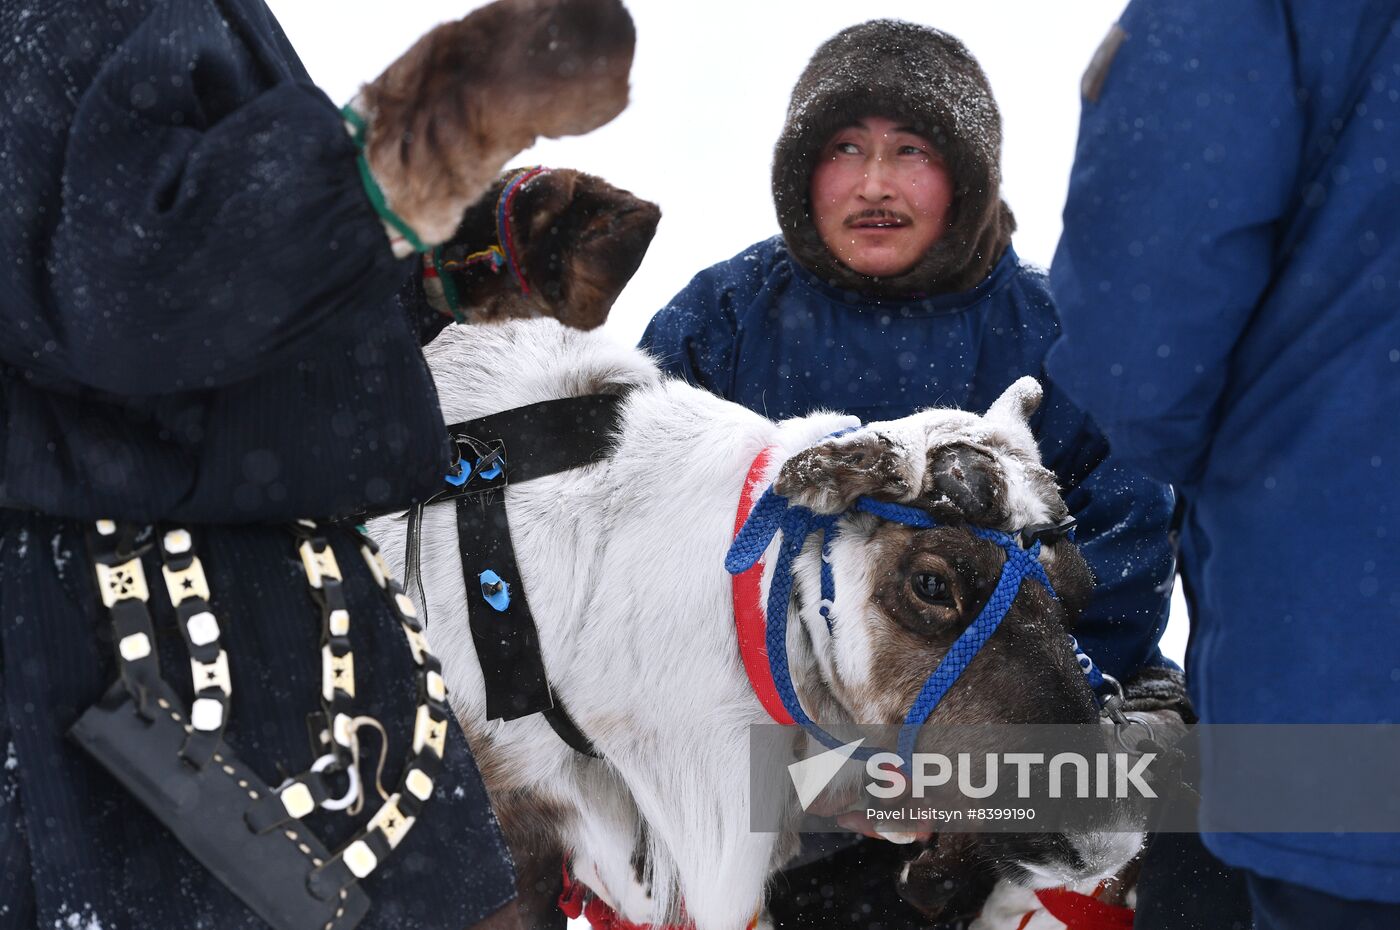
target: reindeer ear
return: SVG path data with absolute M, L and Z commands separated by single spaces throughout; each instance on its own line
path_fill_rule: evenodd
M 1009 386 L 991 406 L 985 416 L 990 419 L 1016 419 L 1026 422 L 1040 405 L 1043 394 L 1040 384 L 1031 376 L 1023 376 Z
M 580 329 L 592 329 L 604 322 L 614 301 L 639 267 L 653 237 L 660 218 L 660 209 L 653 203 L 641 199 L 594 176 L 574 171 L 555 171 L 531 184 L 549 180 L 547 197 L 524 200 L 516 214 L 516 222 L 531 229 L 525 262 L 531 286 L 538 289 L 548 312 L 565 324 Z
M 859 497 L 868 496 L 895 502 L 907 500 L 917 491 L 916 478 L 910 463 L 886 436 L 866 433 L 847 438 L 830 439 L 796 454 L 783 465 L 774 484 L 775 491 L 796 503 L 819 513 L 840 513 L 850 508 Z

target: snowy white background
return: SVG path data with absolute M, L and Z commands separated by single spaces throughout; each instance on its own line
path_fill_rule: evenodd
M 791 88 L 816 46 L 845 26 L 875 17 L 897 17 L 936 26 L 962 38 L 987 71 L 1004 117 L 1004 196 L 1017 217 L 1016 249 L 1025 260 L 1047 267 L 1053 254 L 1076 137 L 1079 76 L 1126 0 L 963 0 L 954 3 L 931 0 L 711 0 L 626 0 L 638 28 L 630 107 L 615 121 L 587 137 L 546 141 L 517 157 L 515 164 L 542 164 L 586 170 L 661 205 L 664 217 L 642 267 L 614 307 L 607 329 L 618 338 L 634 343 L 650 317 L 698 271 L 777 231 L 769 187 L 770 151 L 781 126 Z M 337 0 L 268 0 L 316 81 L 338 102 L 346 101 L 432 25 L 461 16 L 479 4 L 465 0 Z M 1187 635 L 1186 613 L 1178 592 L 1163 650 L 1181 662 Z

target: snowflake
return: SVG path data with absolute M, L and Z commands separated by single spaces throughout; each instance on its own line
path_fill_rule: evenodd
M 54 930 L 105 930 L 102 924 L 93 911 L 90 904 L 84 904 L 82 910 L 69 912 L 68 905 L 65 903 L 60 905 L 58 918 L 53 923 Z

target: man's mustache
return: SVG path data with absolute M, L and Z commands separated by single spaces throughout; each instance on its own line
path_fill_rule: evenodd
M 887 220 L 899 223 L 901 225 L 913 225 L 912 216 L 896 211 L 881 209 L 867 209 L 847 216 L 842 223 L 847 227 L 852 227 L 862 222 L 872 220 Z

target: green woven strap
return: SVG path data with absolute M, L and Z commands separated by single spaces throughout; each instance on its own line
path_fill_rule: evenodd
M 455 282 L 448 270 L 443 267 L 442 260 L 442 250 L 440 246 L 432 249 L 430 254 L 432 263 L 443 291 L 444 298 L 452 315 L 457 323 L 467 323 L 467 316 L 461 311 L 459 297 Z
M 368 125 L 364 118 L 348 104 L 341 109 L 341 113 L 345 121 L 350 124 L 353 130 L 352 139 L 358 147 L 363 148 L 366 140 Z
M 431 246 L 426 245 L 409 225 L 389 208 L 384 193 L 375 179 L 367 163 L 364 152 L 367 132 L 367 124 L 363 117 L 347 105 L 340 110 L 343 117 L 353 130 L 352 137 L 358 149 L 357 164 L 363 185 L 372 205 L 384 222 L 401 234 L 416 252 L 422 253 L 430 250 Z

